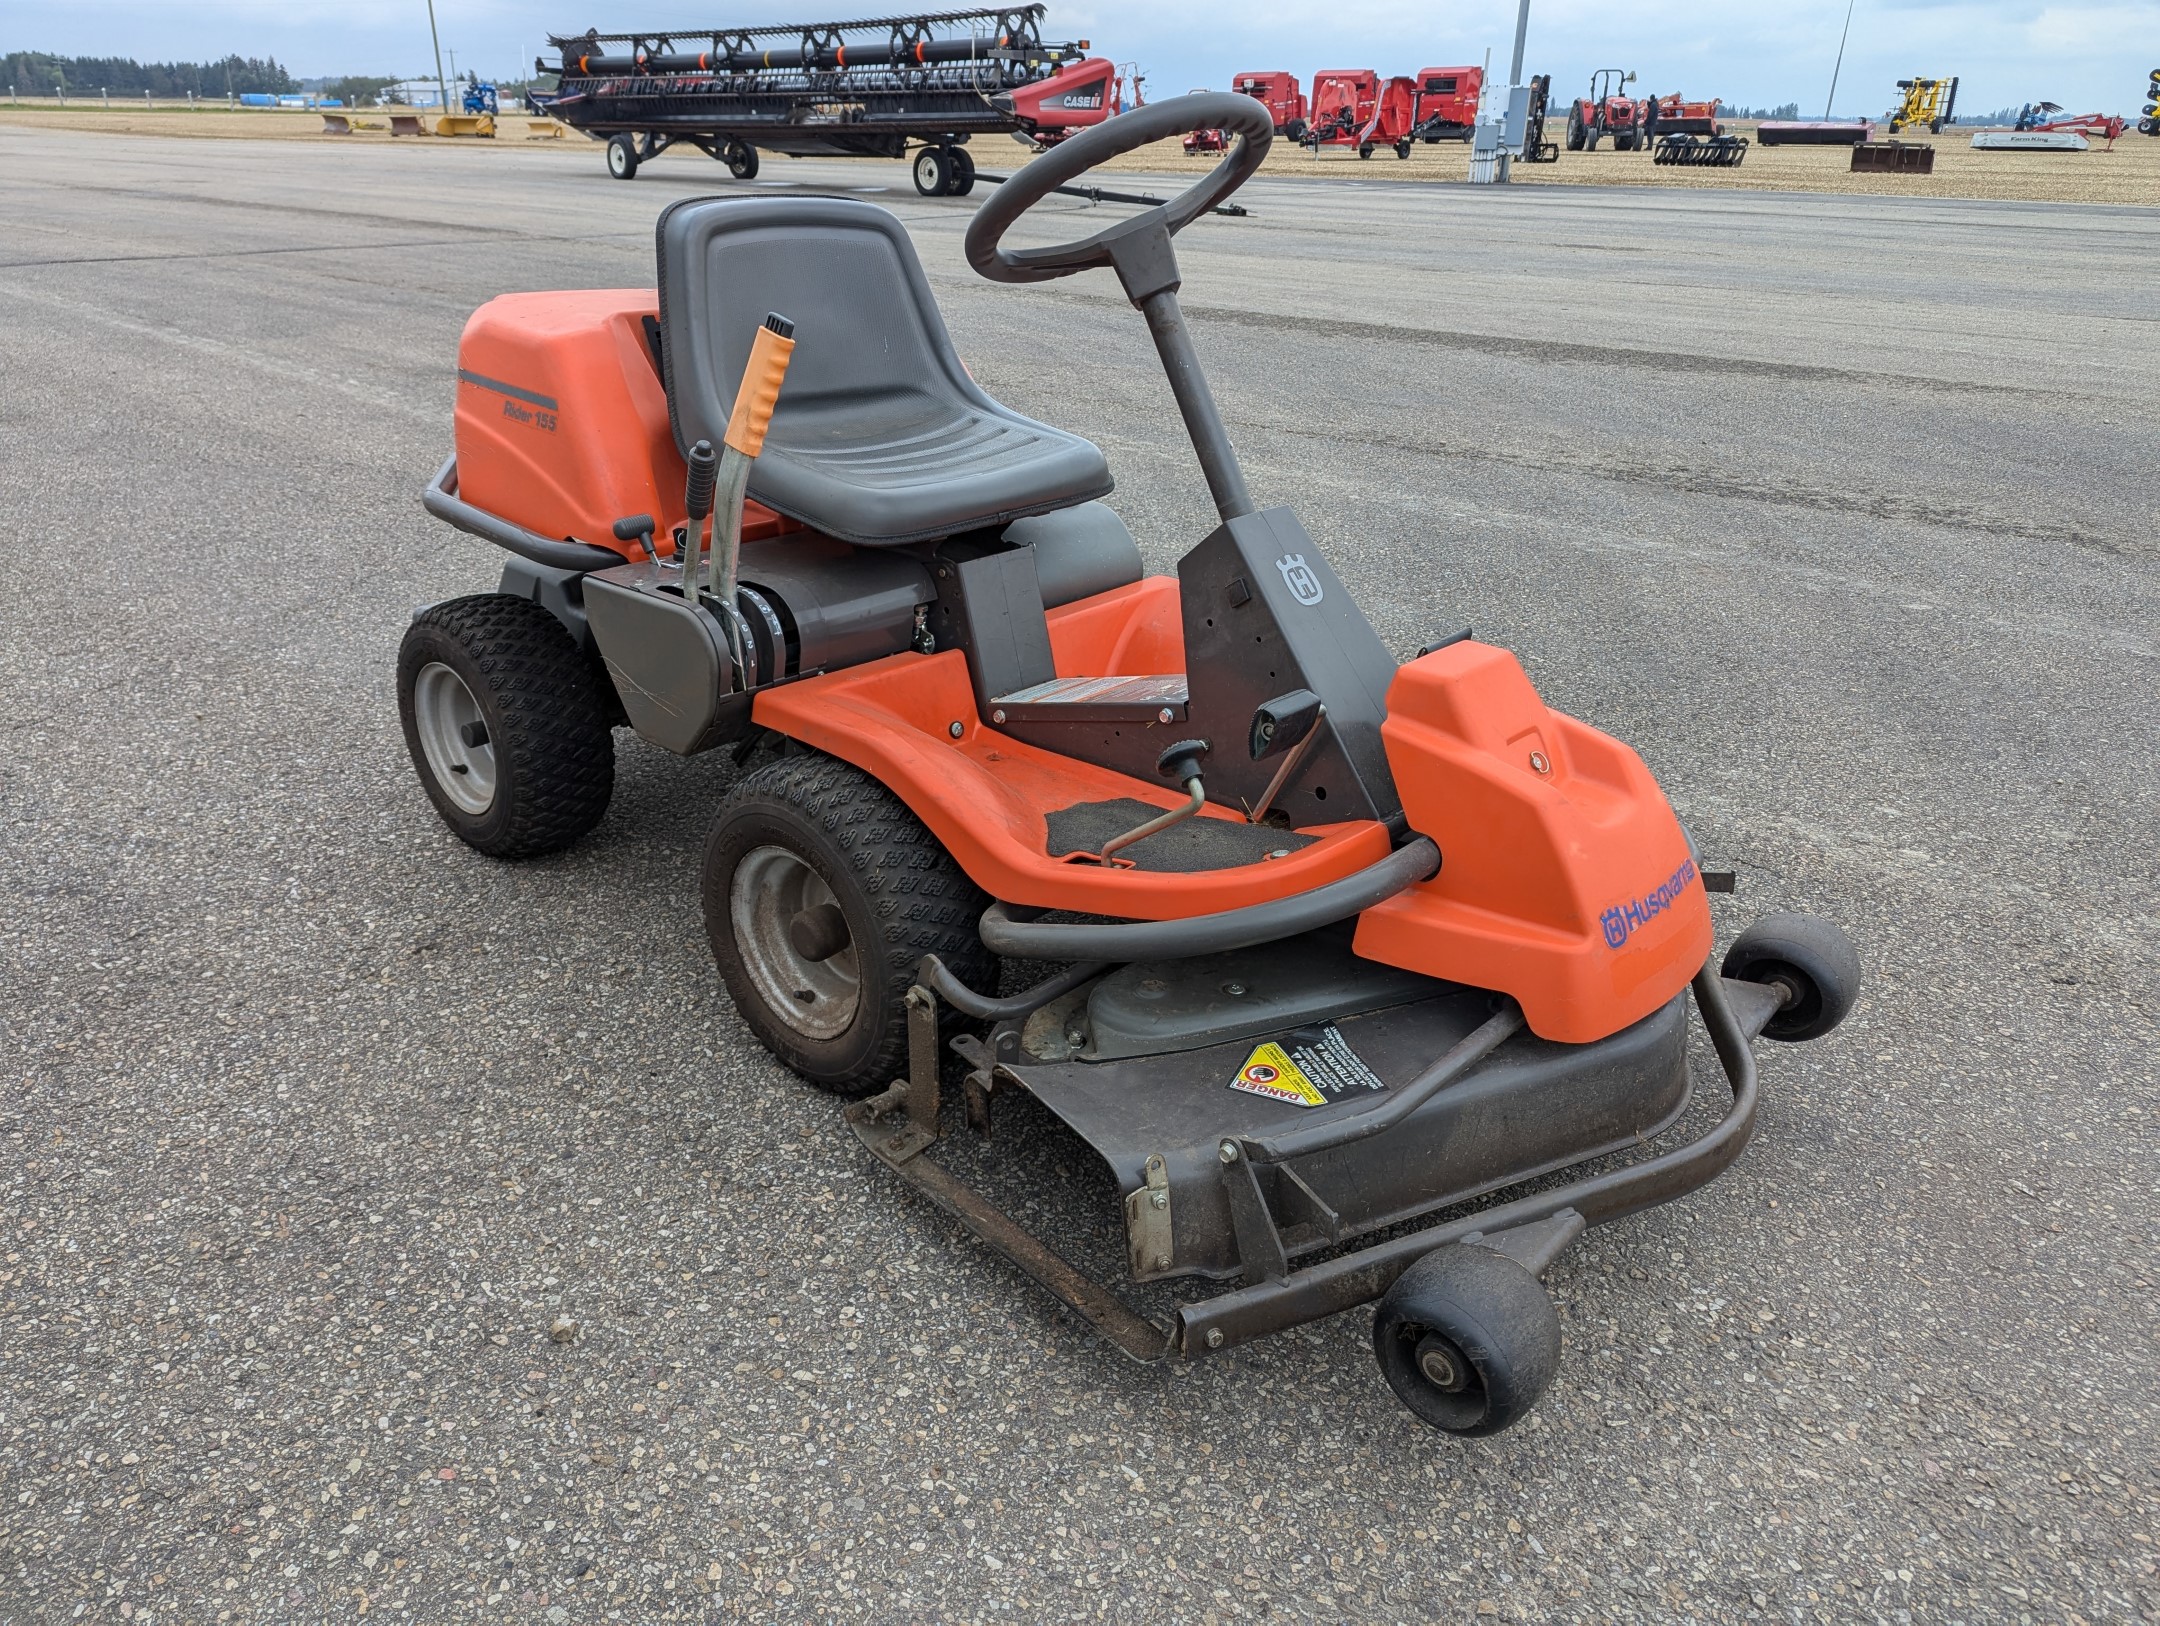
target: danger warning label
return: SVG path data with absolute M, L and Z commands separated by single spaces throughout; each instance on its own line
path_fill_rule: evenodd
M 1230 1084 L 1231 1089 L 1305 1108 L 1321 1106 L 1364 1091 L 1384 1091 L 1385 1085 L 1360 1059 L 1333 1024 L 1299 1031 L 1282 1042 L 1269 1041 L 1254 1048 Z

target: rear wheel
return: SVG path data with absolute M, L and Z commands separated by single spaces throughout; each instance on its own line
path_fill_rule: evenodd
M 635 136 L 627 132 L 620 132 L 609 138 L 606 151 L 607 168 L 611 176 L 619 180 L 634 179 L 640 160 Z
M 479 852 L 506 859 L 536 856 L 565 848 L 599 822 L 611 798 L 614 764 L 612 734 L 599 676 L 559 621 L 539 605 L 502 593 L 452 600 L 424 611 L 408 628 L 400 650 L 397 677 L 400 716 L 409 752 L 432 804 L 454 833 Z
M 1799 1043 L 1826 1035 L 1840 1024 L 1857 1000 L 1862 974 L 1859 957 L 1848 935 L 1832 922 L 1810 915 L 1782 913 L 1769 915 L 1745 930 L 1728 951 L 1721 965 L 1722 976 L 1781 988 L 1787 993 L 1786 1003 L 1763 1028 L 1766 1038 Z
M 760 161 L 758 150 L 740 141 L 731 141 L 723 148 L 722 159 L 731 174 L 737 179 L 748 180 L 755 178 L 759 171 Z
M 952 179 L 952 168 L 946 150 L 935 147 L 925 147 L 918 152 L 913 165 L 913 182 L 918 193 L 928 198 L 947 195 Z
M 948 196 L 965 196 L 972 190 L 976 179 L 976 171 L 974 161 L 966 149 L 955 147 L 949 153 L 952 169 L 952 177 L 948 186 Z
M 1565 144 L 1568 151 L 1584 151 L 1586 137 L 1586 126 L 1580 104 L 1571 104 L 1567 120 Z
M 813 1085 L 850 1097 L 881 1089 L 905 1071 L 907 1048 L 906 994 L 922 956 L 935 952 L 965 983 L 994 985 L 996 964 L 978 935 L 986 898 L 898 798 L 863 772 L 820 753 L 781 759 L 738 780 L 715 819 L 703 859 L 703 905 L 707 932 L 725 986 L 752 1031 L 778 1059 Z
M 1413 1263 L 1382 1298 L 1375 1316 L 1372 1341 L 1379 1366 L 1398 1398 L 1423 1421 L 1446 1432 L 1472 1437 L 1496 1434 L 1529 1413 L 1558 1370 L 1561 1342 L 1558 1316 L 1538 1279 L 1513 1260 L 1482 1246 L 1445 1244 Z

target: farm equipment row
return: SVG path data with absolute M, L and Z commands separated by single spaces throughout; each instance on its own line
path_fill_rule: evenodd
M 1372 69 L 1323 70 L 1314 76 L 1309 99 L 1296 75 L 1282 71 L 1250 71 L 1234 76 L 1232 92 L 1258 100 L 1267 111 L 1277 135 L 1317 154 L 1325 147 L 1352 149 L 1364 160 L 1383 147 L 1406 159 L 1416 143 L 1471 142 L 1485 88 L 1485 69 L 1476 66 L 1423 67 L 1413 76 L 1382 76 Z M 1542 138 L 1550 76 L 1534 76 L 1529 82 L 1529 116 L 1520 156 L 1528 162 L 1554 161 L 1558 149 Z M 1220 151 L 1221 134 L 1210 130 L 1187 141 L 1187 151 Z
M 963 195 L 973 186 L 975 166 L 964 145 L 975 135 L 1009 135 L 1045 147 L 1119 112 L 1126 93 L 1125 76 L 1107 59 L 1088 56 L 1089 42 L 1049 43 L 1041 38 L 1042 4 L 1021 7 L 749 29 L 671 30 L 549 38 L 560 60 L 535 64 L 560 78 L 556 90 L 531 95 L 533 108 L 607 144 L 609 173 L 631 180 L 640 164 L 679 142 L 694 145 L 744 180 L 757 175 L 760 151 L 795 156 L 904 157 L 915 147 L 914 184 L 925 195 Z

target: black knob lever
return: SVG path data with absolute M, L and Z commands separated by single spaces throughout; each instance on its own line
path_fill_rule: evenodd
M 1173 783 L 1183 785 L 1201 777 L 1201 762 L 1211 748 L 1207 740 L 1189 739 L 1173 743 L 1160 754 L 1156 765 L 1158 774 Z

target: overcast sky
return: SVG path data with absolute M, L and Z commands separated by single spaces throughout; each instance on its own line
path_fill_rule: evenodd
M 1879 112 L 1894 100 L 1899 77 L 1960 75 L 1959 107 L 1977 112 L 2047 98 L 2072 109 L 2136 113 L 2149 70 L 2160 66 L 2160 1 L 1987 0 L 1935 5 L 1922 0 L 1857 0 L 1836 102 L 1839 113 Z M 1237 70 L 1371 67 L 1388 74 L 1482 60 L 1489 48 L 1504 72 L 1514 19 L 1513 0 L 1467 0 L 1444 6 L 1397 0 L 1051 1 L 1046 30 L 1052 38 L 1089 38 L 1098 53 L 1140 62 L 1151 96 L 1224 85 Z M 1644 87 L 1761 106 L 1796 99 L 1810 117 L 1824 111 L 1846 0 L 1533 0 L 1527 71 L 1553 73 L 1556 93 L 1574 93 L 1596 67 L 1635 68 Z M 432 70 L 425 0 L 0 0 L 0 48 L 177 60 L 272 54 L 299 76 L 347 73 L 424 74 Z M 852 14 L 889 15 L 903 8 L 889 0 L 435 0 L 444 46 L 485 75 L 508 76 L 530 61 L 548 33 L 822 20 Z M 965 0 L 932 0 L 940 10 Z

